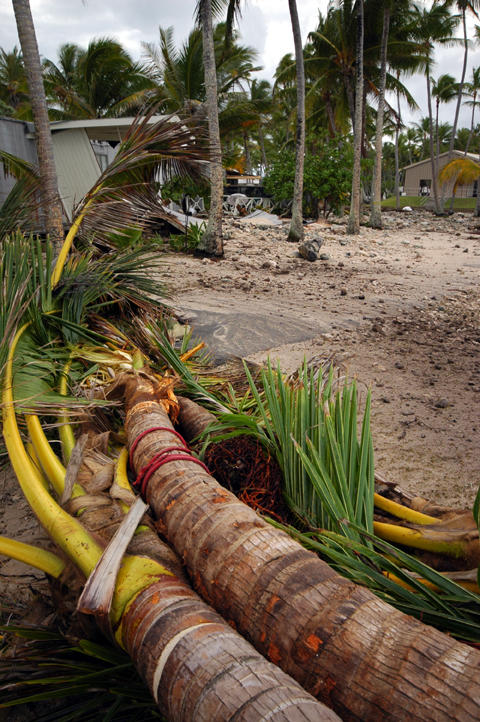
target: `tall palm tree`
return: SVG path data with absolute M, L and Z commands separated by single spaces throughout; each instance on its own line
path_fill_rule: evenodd
M 357 0 L 356 4 L 357 22 L 356 45 L 356 74 L 355 97 L 354 143 L 354 161 L 352 179 L 352 185 L 349 217 L 347 227 L 347 233 L 352 234 L 358 234 L 360 227 L 360 206 L 361 202 L 360 191 L 361 169 L 362 132 L 363 108 L 363 90 L 364 86 L 363 69 L 364 18 L 364 0 Z
M 468 56 L 468 45 L 469 45 L 467 29 L 467 12 L 470 11 L 478 19 L 477 9 L 480 9 L 480 0 L 451 0 L 451 4 L 459 11 L 462 21 L 463 37 L 464 53 L 461 78 L 458 86 L 457 101 L 449 148 L 449 158 L 450 160 L 453 152 L 459 116 L 461 106 L 467 66 Z
M 79 118 L 116 117 L 137 111 L 143 104 L 147 95 L 153 86 L 153 82 L 149 79 L 141 66 L 133 60 L 120 43 L 110 37 L 94 38 L 85 50 L 73 44 L 66 44 L 60 48 L 58 66 L 49 60 L 45 61 L 45 77 L 47 89 L 65 118 Z
M 441 3 L 434 3 L 429 9 L 422 5 L 414 4 L 411 13 L 411 31 L 413 36 L 422 47 L 425 60 L 425 70 L 427 93 L 429 136 L 430 153 L 432 168 L 432 186 L 435 212 L 439 214 L 443 212 L 441 198 L 439 194 L 437 181 L 438 171 L 435 154 L 434 143 L 431 79 L 431 70 L 433 63 L 433 53 L 435 44 L 448 45 L 454 43 L 453 33 L 458 21 L 457 17 L 450 15 L 450 2 Z
M 435 81 L 432 77 L 432 95 L 435 99 L 435 132 L 437 168 L 438 167 L 440 150 L 439 123 L 439 108 L 441 103 L 448 103 L 457 96 L 458 88 L 458 84 L 453 76 L 447 74 L 443 74 Z
M 11 115 L 17 118 L 26 119 L 31 119 L 31 107 L 28 94 L 28 88 L 23 59 L 21 51 L 15 46 L 12 51 L 8 52 L 0 48 L 0 101 L 2 104 L 2 109 L 1 113 L 4 115 Z
M 202 31 L 204 72 L 210 153 L 210 208 L 207 226 L 197 250 L 208 255 L 223 256 L 222 218 L 223 204 L 223 178 L 222 155 L 218 114 L 217 76 L 216 71 L 212 13 L 212 0 L 199 0 L 198 7 L 198 17 Z
M 465 147 L 465 155 L 468 152 L 472 139 L 474 131 L 474 121 L 478 95 L 480 91 L 480 67 L 472 68 L 472 74 L 471 81 L 465 84 L 464 94 L 472 99 L 465 103 L 472 106 L 472 111 L 469 135 Z
M 62 206 L 58 191 L 58 187 L 45 91 L 43 83 L 42 69 L 29 0 L 12 0 L 18 33 L 27 76 L 31 106 L 35 125 L 37 151 L 42 193 L 42 205 L 45 216 L 45 230 L 51 237 L 58 252 L 64 237 L 62 218 Z
M 378 94 L 378 107 L 376 121 L 375 150 L 375 156 L 372 185 L 372 202 L 370 220 L 370 224 L 375 228 L 382 228 L 381 201 L 381 185 L 382 179 L 381 175 L 383 135 L 384 105 L 387 64 L 387 48 L 391 11 L 391 4 L 389 0 L 385 0 L 383 10 L 382 33 L 380 51 L 380 80 Z
M 305 145 L 305 80 L 303 50 L 296 0 L 289 0 L 289 7 L 295 50 L 296 72 L 297 98 L 296 143 L 295 152 L 296 156 L 294 187 L 292 202 L 292 212 L 291 223 L 287 239 L 291 242 L 301 242 L 304 236 L 303 223 L 303 180 Z

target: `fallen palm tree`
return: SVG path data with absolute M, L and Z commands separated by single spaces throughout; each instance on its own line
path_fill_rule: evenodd
M 480 684 L 479 679 L 480 653 L 393 609 L 368 591 L 339 576 L 327 565 L 283 533 L 272 528 L 190 460 L 172 458 L 168 464 L 151 466 L 152 459 L 161 458 L 172 445 L 172 424 L 155 398 L 154 387 L 139 379 L 135 394 L 128 394 L 126 427 L 135 470 L 151 469 L 144 492 L 166 536 L 184 560 L 197 589 L 228 620 L 263 653 L 346 719 L 403 719 L 407 716 L 420 720 L 476 719 L 479 714 Z
M 3 380 L 3 432 L 11 463 L 26 499 L 58 549 L 58 554 L 0 538 L 0 551 L 62 579 L 67 559 L 87 582 L 78 604 L 81 611 L 92 614 L 109 638 L 128 650 L 160 709 L 172 720 L 256 720 L 274 715 L 276 719 L 334 720 L 339 718 L 272 663 L 266 660 L 189 588 L 175 554 L 144 524 L 139 525 L 135 539 L 128 543 L 138 524 L 138 499 L 128 512 L 132 497 L 126 478 L 124 453 L 120 454 L 111 494 L 104 493 L 112 462 L 106 458 L 106 473 L 97 474 L 89 486 L 80 472 L 86 445 L 80 436 L 76 446 L 68 422 L 72 412 L 107 407 L 111 402 L 67 397 L 67 382 L 75 364 L 88 365 L 79 377 L 98 388 L 115 375 L 111 367 L 141 374 L 142 354 L 135 347 L 124 350 L 129 341 L 122 331 L 98 316 L 99 311 L 117 305 L 127 326 L 131 306 L 161 313 L 163 303 L 154 297 L 160 288 L 135 267 L 141 259 L 144 264 L 149 253 L 142 249 L 98 257 L 92 252 L 65 260 L 79 226 L 99 203 L 102 220 L 120 204 L 130 220 L 140 209 L 133 201 L 142 184 L 150 182 L 163 157 L 163 169 L 188 163 L 187 141 L 191 140 L 189 128 L 164 121 L 142 134 L 142 123 L 133 126 L 111 169 L 86 199 L 53 269 L 51 247 L 19 237 L 2 239 L 8 263 L 3 264 L 1 319 L 5 334 L 0 351 L 6 361 Z M 65 468 L 49 444 L 37 413 L 53 413 L 61 419 Z M 31 442 L 26 450 L 19 424 L 23 413 Z M 21 310 L 13 322 L 9 321 L 13 299 Z M 21 315 L 24 322 L 10 343 L 10 338 Z M 17 292 L 12 279 L 21 269 Z M 170 144 L 166 158 L 161 144 Z

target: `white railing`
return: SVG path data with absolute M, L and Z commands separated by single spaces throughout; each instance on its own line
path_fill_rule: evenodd
M 245 210 L 247 214 L 259 209 L 263 209 L 270 210 L 272 206 L 272 201 L 270 198 L 256 197 L 249 197 L 238 193 L 228 195 L 224 195 L 223 204 L 223 209 L 226 214 L 236 215 L 240 215 L 239 209 L 241 208 Z

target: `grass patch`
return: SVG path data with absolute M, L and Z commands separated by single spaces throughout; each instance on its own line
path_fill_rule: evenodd
M 412 208 L 424 208 L 428 202 L 432 198 L 416 196 L 400 196 L 400 204 L 401 208 L 408 206 Z M 476 206 L 476 198 L 454 198 L 454 210 L 460 211 L 463 210 L 474 210 Z M 382 201 L 382 208 L 388 209 L 389 208 L 394 209 L 396 206 L 396 200 L 395 196 L 392 196 Z M 448 209 L 450 205 L 450 199 L 445 199 L 445 209 Z

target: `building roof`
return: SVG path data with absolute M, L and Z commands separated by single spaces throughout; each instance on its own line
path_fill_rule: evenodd
M 85 130 L 90 140 L 109 141 L 120 141 L 123 139 L 134 120 L 131 116 L 124 118 L 108 118 L 81 120 L 59 121 L 52 122 L 50 126 L 53 133 L 66 130 L 76 130 L 80 129 Z M 169 116 L 163 116 L 157 115 L 150 118 L 147 125 L 151 125 Z
M 453 157 L 466 157 L 480 164 L 480 158 L 479 154 L 469 153 L 465 154 L 465 152 L 460 150 L 455 149 L 453 152 Z M 406 170 L 420 165 L 426 163 L 431 163 L 431 158 L 429 157 L 403 167 L 401 170 L 405 171 Z M 449 155 L 449 150 L 439 154 L 439 160 Z

